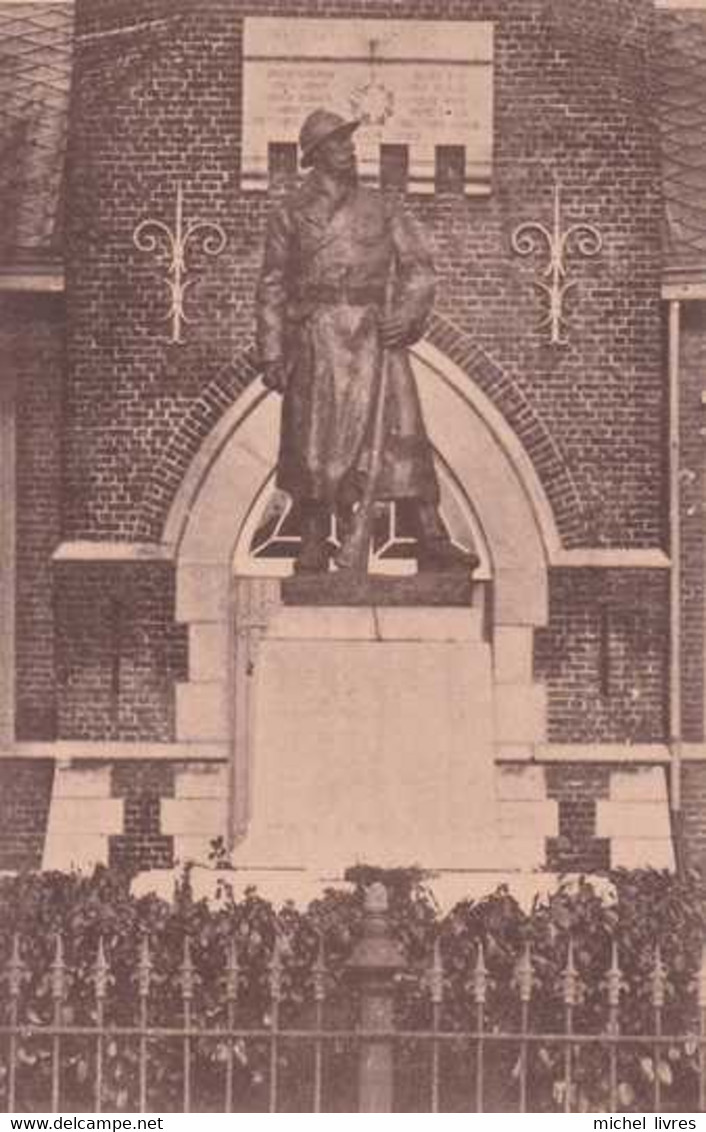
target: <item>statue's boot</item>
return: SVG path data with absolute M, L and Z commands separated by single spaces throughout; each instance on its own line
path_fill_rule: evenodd
M 327 505 L 307 500 L 301 507 L 301 544 L 299 553 L 294 564 L 294 573 L 299 574 L 314 574 L 327 572 L 329 567 L 330 549 L 328 542 L 330 523 L 330 513 Z
M 477 568 L 480 560 L 476 554 L 462 549 L 452 542 L 435 504 L 418 501 L 413 508 L 413 528 L 417 543 L 416 557 L 419 572 L 471 572 Z

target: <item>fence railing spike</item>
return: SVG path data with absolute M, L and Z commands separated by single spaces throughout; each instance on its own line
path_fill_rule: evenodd
M 278 932 L 275 936 L 272 957 L 270 963 L 270 991 L 272 999 L 276 1004 L 281 1000 L 282 987 L 282 974 L 283 970 L 282 957 L 282 939 Z
M 318 937 L 317 955 L 313 970 L 313 981 L 314 999 L 318 1004 L 325 1000 L 327 971 L 325 963 L 325 947 L 323 933 L 319 932 Z
M 476 1005 L 482 1005 L 486 1002 L 488 973 L 485 961 L 484 947 L 482 941 L 479 941 L 477 951 L 476 960 L 473 977 L 473 989 L 474 1001 Z
M 564 1005 L 568 1007 L 572 1007 L 577 1005 L 578 997 L 578 989 L 579 985 L 578 974 L 574 959 L 574 947 L 573 940 L 569 939 L 566 964 L 563 977 L 563 995 Z
M 236 998 L 250 972 L 248 950 L 233 937 L 220 953 L 217 1014 L 222 1010 L 224 984 L 228 989 L 226 1020 L 202 1012 L 199 940 L 183 936 L 183 960 L 174 975 L 181 978 L 182 1002 L 169 985 L 168 1006 L 177 1016 L 177 1024 L 162 1015 L 162 977 L 156 973 L 163 951 L 144 935 L 134 953 L 128 1007 L 139 1011 L 138 1023 L 116 1028 L 111 1010 L 119 959 L 108 936 L 98 938 L 87 967 L 77 966 L 70 935 L 52 934 L 48 940 L 49 961 L 42 959 L 41 976 L 49 985 L 51 1019 L 37 1018 L 30 1002 L 24 1018 L 23 990 L 33 956 L 23 939 L 14 934 L 1 973 L 9 993 L 1 1043 L 8 1111 L 21 1111 L 24 1065 L 29 1064 L 24 1037 L 47 1048 L 47 1083 L 51 1074 L 51 1104 L 58 1112 L 77 1082 L 68 1077 L 77 1041 L 87 1046 L 82 1080 L 97 1110 L 103 1103 L 110 1066 L 123 1031 L 137 1047 L 135 1093 L 142 1111 L 151 1111 L 154 1046 L 161 1031 L 182 1048 L 181 1069 L 185 1111 L 189 1108 L 203 1045 L 218 1045 L 218 1061 L 225 1060 L 226 1112 L 240 1102 L 238 1066 L 251 1041 L 269 1049 L 270 1111 L 280 1111 L 288 1084 L 283 1072 L 290 1042 L 313 1052 L 313 1112 L 323 1111 L 327 1042 L 340 1039 L 328 1030 L 324 992 L 331 998 L 324 934 L 318 931 L 311 969 L 316 1007 L 307 1006 L 315 1024 L 301 1031 L 281 1024 L 292 964 L 291 936 L 283 929 L 275 933 L 267 971 L 273 996 L 264 1020 L 252 1029 L 237 1017 Z M 555 1100 L 569 1112 L 577 1107 L 586 1048 L 600 1053 L 600 1089 L 608 1112 L 618 1112 L 628 1092 L 622 1070 L 633 1059 L 652 1083 L 650 1102 L 658 1113 L 672 1075 L 672 1048 L 686 1050 L 700 1111 L 706 1111 L 706 943 L 695 981 L 688 982 L 690 1012 L 697 992 L 701 1014 L 695 1027 L 690 1013 L 680 1033 L 666 1028 L 662 1005 L 680 1005 L 685 988 L 672 982 L 671 954 L 657 945 L 649 951 L 639 995 L 648 1004 L 635 1033 L 630 1021 L 620 1015 L 636 990 L 621 970 L 619 944 L 613 939 L 607 956 L 603 937 L 603 964 L 594 984 L 588 959 L 571 938 L 550 989 L 538 977 L 542 961 L 527 942 L 516 956 L 512 978 L 513 1018 L 509 1027 L 498 1026 L 486 1006 L 486 994 L 495 998 L 495 966 L 488 972 L 484 947 L 478 939 L 475 956 L 467 954 L 466 980 L 468 1025 L 451 1033 L 441 1024 L 449 991 L 443 982 L 451 970 L 445 939 L 438 938 L 425 963 L 424 985 L 432 1000 L 431 1021 L 418 1035 L 429 1051 L 431 1112 L 441 1111 L 445 1098 L 444 1050 L 466 1039 L 474 1046 L 474 1111 L 483 1111 L 493 1050 L 506 1050 L 516 1068 L 520 1111 L 532 1111 L 535 1094 L 534 1066 L 546 1060 L 544 1044 L 563 1054 L 563 1076 L 559 1057 L 552 1061 Z M 369 1014 L 360 1009 L 360 1030 L 341 1028 L 342 1041 L 370 1047 L 374 1071 L 366 1082 L 370 1094 L 379 1087 L 378 1068 L 383 1065 L 386 1091 L 392 1089 L 396 1035 L 393 1005 L 398 970 L 417 971 L 404 962 L 393 966 L 370 965 Z M 573 1009 L 591 989 L 599 991 L 603 1005 L 599 1031 L 591 1025 L 588 1035 L 576 1027 Z M 93 1024 L 75 1024 L 73 1003 L 91 1003 Z M 389 940 L 388 925 L 373 908 L 373 941 Z M 545 993 L 551 1006 L 552 1033 L 543 1034 Z M 383 1017 L 376 1015 L 380 987 L 390 1011 Z M 378 1057 L 381 1045 L 387 1046 L 384 1058 Z M 359 1111 L 389 1111 L 369 1106 Z M 566 1009 L 555 999 L 558 989 Z M 517 1009 L 518 987 L 523 1005 Z
M 434 945 L 432 964 L 429 974 L 429 985 L 431 1001 L 433 1005 L 441 1005 L 443 1000 L 444 972 L 443 960 L 441 950 L 440 940 L 437 938 Z
M 182 997 L 184 1001 L 192 1000 L 194 993 L 194 988 L 195 970 L 191 953 L 191 945 L 189 937 L 185 935 L 183 950 L 183 958 L 180 970 L 180 974 Z
M 659 1009 L 663 1007 L 665 1002 L 667 981 L 666 969 L 661 956 L 661 950 L 658 943 L 655 948 L 653 969 L 651 977 L 652 1004 L 655 1009 Z
M 7 966 L 8 974 L 8 983 L 9 995 L 11 999 L 15 999 L 20 996 L 23 971 L 23 965 L 21 957 L 19 935 L 15 932 L 13 939 L 11 956 Z
M 57 933 L 55 937 L 55 950 L 53 962 L 51 966 L 52 986 L 52 996 L 55 1001 L 61 1001 L 65 997 L 66 985 L 66 970 L 63 940 L 61 934 Z
M 532 966 L 531 945 L 528 940 L 524 946 L 522 955 L 519 961 L 517 969 L 518 983 L 520 998 L 521 1002 L 528 1003 L 531 998 L 533 986 L 533 973 Z
M 567 961 L 566 968 L 567 972 L 576 973 L 576 969 L 574 957 L 574 946 L 573 939 L 570 938 L 568 942 L 567 955 Z
M 611 963 L 607 978 L 608 996 L 609 1007 L 616 1008 L 620 1006 L 620 996 L 622 984 L 622 973 L 619 962 L 619 954 L 617 941 L 613 940 L 611 948 Z
M 98 1001 L 105 999 L 107 992 L 109 969 L 105 953 L 103 938 L 100 936 L 98 946 L 94 972 L 95 994 Z
M 148 997 L 150 990 L 151 978 L 153 967 L 148 938 L 144 935 L 140 949 L 140 955 L 138 965 L 138 980 L 139 996 L 144 999 Z
M 239 987 L 240 970 L 237 946 L 232 938 L 229 943 L 226 967 L 226 994 L 227 1000 L 233 1002 L 237 1000 Z

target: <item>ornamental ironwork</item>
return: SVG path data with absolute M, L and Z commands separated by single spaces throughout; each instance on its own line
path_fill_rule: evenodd
M 223 251 L 227 242 L 227 236 L 221 225 L 215 222 L 200 220 L 184 221 L 183 185 L 180 181 L 177 185 L 175 220 L 173 229 L 161 219 L 147 218 L 134 229 L 133 240 L 138 250 L 147 253 L 155 253 L 166 270 L 166 277 L 162 280 L 168 291 L 169 305 L 163 320 L 171 322 L 170 343 L 183 344 L 183 326 L 190 321 L 185 311 L 185 299 L 188 289 L 197 282 L 198 276 L 193 274 L 188 262 L 188 253 L 195 249 L 208 256 L 215 257 Z
M 82 953 L 80 966 L 59 935 L 43 944 L 16 937 L 0 970 L 3 1052 L 0 1098 L 3 1113 L 65 1112 L 70 1102 L 79 1112 L 160 1111 L 170 1103 L 178 1112 L 277 1113 L 306 1112 L 609 1112 L 706 1112 L 706 951 L 668 963 L 657 943 L 643 942 L 639 967 L 628 979 L 616 939 L 608 956 L 599 944 L 579 949 L 566 924 L 556 924 L 553 951 L 507 936 L 504 946 L 485 949 L 480 935 L 465 955 L 449 946 L 449 933 L 442 934 L 431 955 L 423 953 L 424 933 L 416 930 L 414 963 L 399 939 L 387 891 L 378 881 L 367 888 L 360 914 L 359 941 L 350 953 L 338 922 L 322 919 L 317 939 L 311 920 L 293 929 L 285 908 L 259 937 L 245 917 L 231 934 L 177 938 L 169 921 L 158 935 L 129 950 L 117 933 Z M 405 1004 L 402 1024 L 394 1006 Z M 222 872 L 220 884 L 233 896 Z
M 551 229 L 537 221 L 526 222 L 518 226 L 512 234 L 512 249 L 521 256 L 526 257 L 544 250 L 547 257 L 546 264 L 540 273 L 541 278 L 533 280 L 534 285 L 546 298 L 546 309 L 539 322 L 538 329 L 549 328 L 551 344 L 566 345 L 568 340 L 562 330 L 566 320 L 564 311 L 566 295 L 579 284 L 577 279 L 567 279 L 570 255 L 593 259 L 602 251 L 603 239 L 598 227 L 584 222 L 574 223 L 562 231 L 561 190 L 559 185 L 555 183 L 553 198 L 553 221 Z

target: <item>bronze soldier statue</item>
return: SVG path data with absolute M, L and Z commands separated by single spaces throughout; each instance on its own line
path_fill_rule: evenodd
M 418 570 L 472 570 L 478 560 L 453 545 L 438 512 L 439 488 L 406 348 L 421 337 L 433 305 L 435 282 L 432 260 L 419 229 L 408 215 L 377 192 L 358 183 L 353 135 L 359 123 L 319 109 L 307 116 L 300 133 L 301 165 L 313 169 L 302 185 L 271 213 L 257 298 L 257 336 L 265 386 L 283 394 L 282 421 L 276 484 L 300 504 L 303 542 L 294 568 L 299 574 L 328 571 L 330 515 L 335 510 L 343 533 L 350 532 L 354 505 L 361 499 L 368 474 L 374 476 L 375 497 L 406 508 L 416 538 Z M 383 407 L 384 441 L 373 458 L 373 420 L 384 355 L 386 364 Z

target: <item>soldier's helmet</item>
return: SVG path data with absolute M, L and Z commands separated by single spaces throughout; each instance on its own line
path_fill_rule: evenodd
M 300 130 L 299 143 L 301 154 L 301 165 L 306 168 L 312 164 L 312 156 L 317 147 L 325 140 L 333 135 L 345 135 L 352 134 L 361 123 L 357 120 L 348 121 L 336 113 L 322 109 L 317 109 L 309 114 L 305 120 Z

